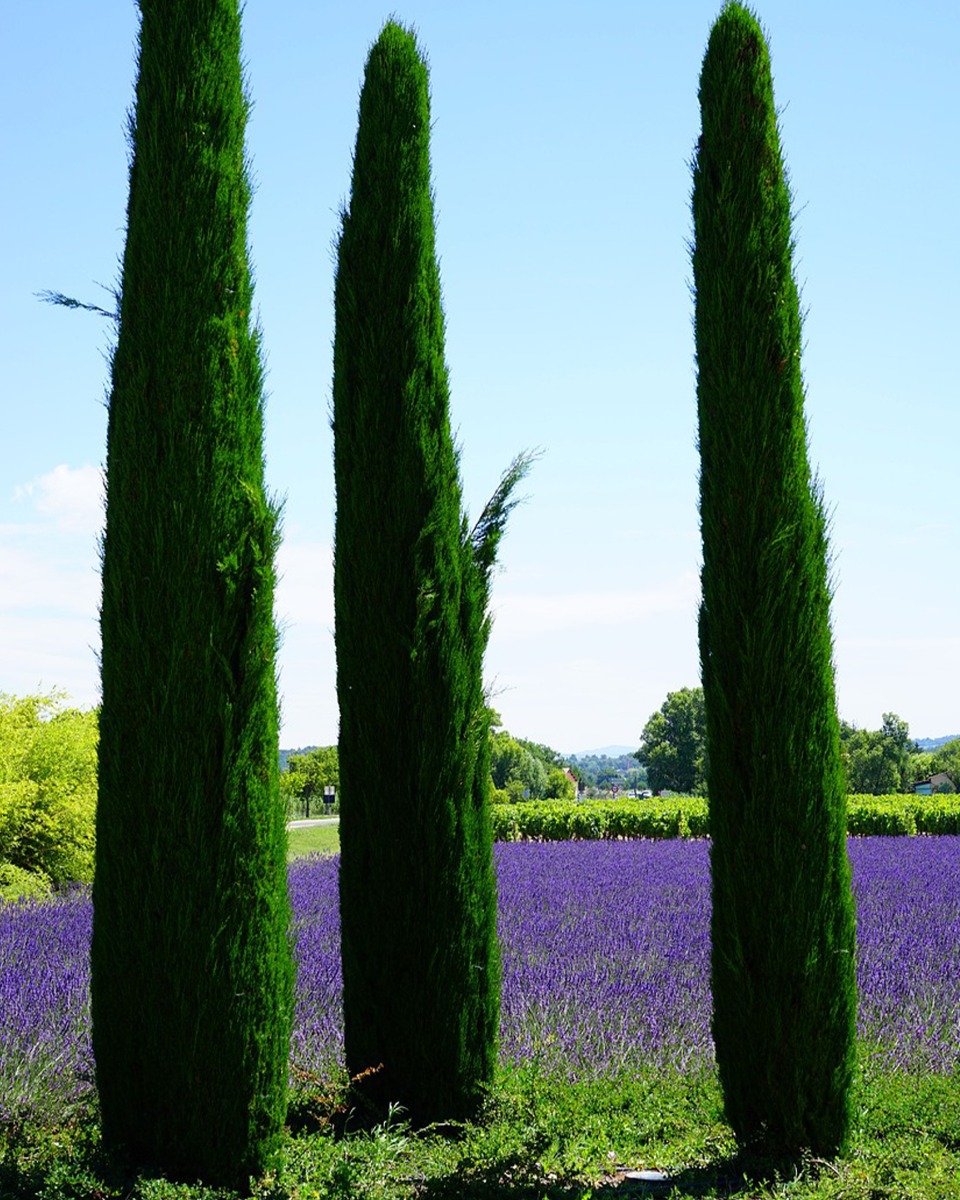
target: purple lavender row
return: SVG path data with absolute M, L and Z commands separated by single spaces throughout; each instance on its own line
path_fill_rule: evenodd
M 654 1066 L 687 1070 L 712 1065 L 709 977 L 709 843 L 702 841 L 624 842 L 503 843 L 496 848 L 500 895 L 499 922 L 503 960 L 502 1057 L 508 1061 L 532 1060 L 574 1078 Z M 960 1056 L 960 837 L 855 839 L 850 842 L 858 915 L 861 1044 L 887 1068 L 952 1072 Z M 0 906 L 0 1120 L 22 1110 L 61 1109 L 81 1094 L 91 1078 L 88 987 L 89 896 L 79 895 L 46 903 Z M 297 1009 L 290 1062 L 320 1077 L 342 1065 L 336 858 L 300 860 L 289 874 L 298 967 Z

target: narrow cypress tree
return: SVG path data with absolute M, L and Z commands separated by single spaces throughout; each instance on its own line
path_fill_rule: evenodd
M 700 77 L 701 132 L 693 172 L 695 326 L 701 467 L 700 500 L 703 552 L 700 648 L 708 734 L 713 893 L 712 968 L 714 1039 L 727 1116 L 742 1148 L 792 1159 L 803 1150 L 832 1155 L 845 1143 L 850 1120 L 849 1095 L 855 1052 L 854 914 L 845 837 L 845 797 L 833 672 L 826 522 L 821 494 L 809 470 L 800 361 L 801 320 L 792 264 L 790 197 L 781 158 L 768 51 L 757 19 L 739 3 L 727 3 L 712 30 Z
M 268 1164 L 277 1146 L 284 1116 L 293 980 L 286 885 L 284 811 L 279 797 L 273 596 L 278 513 L 264 490 L 262 375 L 258 334 L 251 324 L 252 289 L 245 238 L 249 191 L 244 158 L 245 101 L 240 60 L 238 0 L 142 0 L 126 238 L 108 417 L 106 529 L 102 549 L 102 691 L 92 965 L 93 1042 L 105 1145 L 172 1175 L 242 1188 Z
M 428 73 L 412 33 L 389 21 L 369 53 L 361 96 L 349 207 L 343 213 L 336 280 L 333 403 L 336 490 L 335 579 L 341 814 L 340 886 L 346 1059 L 351 1073 L 366 1072 L 364 1087 L 376 1102 L 398 1101 L 416 1121 L 462 1117 L 474 1111 L 495 1066 L 500 981 L 488 787 L 488 729 L 482 682 L 489 578 L 514 486 L 528 467 L 525 457 L 515 461 L 471 534 L 462 516 L 458 458 L 450 430 L 448 383 L 430 178 Z M 371 774 L 372 764 L 389 765 L 389 784 Z

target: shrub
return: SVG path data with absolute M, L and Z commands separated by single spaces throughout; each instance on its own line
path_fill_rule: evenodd
M 0 695 L 0 889 L 5 896 L 33 895 L 75 882 L 89 882 L 93 877 L 95 812 L 97 793 L 97 754 L 98 724 L 96 712 L 67 708 L 64 693 L 52 693 L 22 697 Z
M 493 828 L 496 841 L 559 840 L 704 838 L 710 835 L 709 803 L 701 797 L 672 797 L 641 800 L 525 801 L 514 805 L 503 800 L 493 808 Z M 897 794 L 886 796 L 865 795 L 848 797 L 847 815 L 848 831 L 850 836 L 960 834 L 960 796 L 929 796 Z M 771 795 L 764 802 L 776 803 Z

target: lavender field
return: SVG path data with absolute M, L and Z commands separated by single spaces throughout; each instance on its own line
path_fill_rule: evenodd
M 508 1061 L 533 1060 L 570 1078 L 652 1068 L 687 1070 L 712 1066 L 709 979 L 709 844 L 688 841 L 515 843 L 497 845 L 503 973 L 502 1057 Z M 948 1073 L 960 1062 L 960 837 L 854 839 L 850 844 L 858 911 L 861 1043 L 882 1069 Z M 47 903 L 0 906 L 0 1118 L 71 1103 L 89 1090 L 92 1077 L 88 1008 L 88 951 L 92 910 L 87 893 Z M 300 860 L 289 869 L 298 958 L 298 1002 L 292 1050 L 292 1064 L 319 1076 L 339 1068 L 342 1052 L 336 873 L 336 858 Z

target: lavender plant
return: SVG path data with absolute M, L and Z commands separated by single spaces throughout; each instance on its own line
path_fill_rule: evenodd
M 88 890 L 78 891 L 50 900 L 0 904 L 0 1123 L 29 1113 L 35 1116 L 62 1115 L 92 1087 L 93 1065 L 90 1032 L 90 980 L 89 959 L 92 911 Z
M 709 953 L 710 898 L 709 843 L 703 840 L 505 843 L 496 847 L 503 973 L 500 1062 L 536 1062 L 543 1071 L 569 1078 L 592 1078 L 657 1069 L 690 1073 L 714 1069 L 710 1032 Z M 883 1072 L 954 1072 L 960 1057 L 960 836 L 850 839 L 858 920 L 859 1039 L 861 1058 Z M 62 1112 L 91 1088 L 88 952 L 91 927 L 88 891 L 50 902 L 0 905 L 0 1122 L 25 1113 Z M 297 999 L 291 1060 L 294 1070 L 327 1080 L 344 1070 L 336 857 L 299 860 L 288 870 L 297 960 Z

